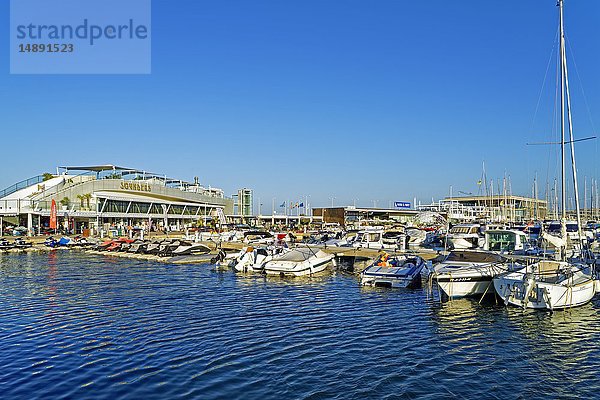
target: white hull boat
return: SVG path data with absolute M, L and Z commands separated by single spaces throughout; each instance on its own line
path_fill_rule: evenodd
M 266 248 L 261 248 L 245 247 L 240 253 L 232 262 L 231 265 L 237 272 L 247 273 L 258 272 L 262 272 L 264 264 L 272 259 L 274 251 Z
M 448 238 L 448 242 L 450 247 L 454 249 L 473 249 L 478 247 L 479 246 L 473 242 L 475 242 L 474 238 L 470 237 L 451 237 L 453 238 Z
M 500 275 L 493 280 L 496 291 L 505 303 L 524 308 L 556 310 L 584 305 L 590 301 L 595 295 L 598 284 L 589 273 L 588 268 L 585 264 L 573 264 L 557 261 L 543 260 L 529 266 L 523 270 Z
M 361 274 L 361 285 L 366 286 L 396 288 L 406 288 L 416 286 L 421 283 L 421 272 L 426 264 L 421 257 L 410 257 L 402 256 L 393 258 L 383 263 L 377 262 L 364 270 Z
M 394 245 L 388 245 L 384 244 L 383 237 L 384 233 L 383 229 L 370 229 L 368 230 L 359 231 L 357 234 L 349 244 L 351 247 L 360 248 L 375 249 L 379 250 L 384 249 L 391 249 L 395 248 Z
M 328 254 L 320 250 L 308 248 L 297 248 L 286 252 L 273 258 L 265 263 L 263 269 L 267 275 L 292 276 L 299 276 L 312 275 L 324 271 L 334 258 L 333 254 Z
M 451 228 L 447 236 L 447 242 L 450 247 L 457 250 L 466 249 L 475 249 L 483 247 L 485 239 L 481 234 L 481 226 L 477 224 L 460 224 Z
M 574 134 L 572 121 L 563 15 L 563 0 L 558 0 L 559 11 L 560 69 L 560 102 L 561 138 L 560 142 L 562 157 L 561 186 L 561 216 L 560 221 L 550 225 L 547 230 L 558 232 L 559 236 L 543 234 L 543 238 L 557 248 L 560 261 L 542 260 L 529 265 L 523 270 L 500 275 L 493 280 L 495 289 L 505 303 L 525 308 L 555 310 L 585 305 L 595 296 L 598 285 L 595 280 L 595 265 L 589 266 L 581 261 L 566 261 L 566 251 L 570 242 L 580 248 L 585 244 L 580 242 L 583 237 L 578 189 L 577 168 L 575 160 Z M 567 222 L 567 204 L 565 155 L 566 143 L 570 143 L 571 157 L 571 165 L 577 221 Z
M 495 253 L 479 251 L 453 251 L 447 256 L 445 260 L 438 264 L 433 269 L 432 278 L 437 284 L 441 291 L 450 298 L 456 298 L 474 296 L 481 296 L 488 293 L 493 294 L 493 286 L 492 279 L 501 273 L 522 268 L 520 264 L 509 263 L 505 258 Z
M 407 244 L 409 248 L 419 247 L 425 244 L 427 240 L 427 236 L 428 232 L 424 230 L 415 228 L 410 228 L 406 230 L 407 240 Z

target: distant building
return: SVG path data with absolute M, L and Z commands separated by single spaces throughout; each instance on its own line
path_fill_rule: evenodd
M 365 208 L 350 206 L 345 207 L 332 207 L 312 208 L 312 213 L 313 217 L 320 219 L 325 223 L 336 223 L 343 226 L 352 226 L 357 227 L 361 225 L 382 223 L 385 222 L 392 222 L 405 223 L 413 221 L 420 213 L 419 211 L 404 209 Z
M 232 195 L 233 201 L 233 210 L 232 214 L 227 216 L 229 221 L 246 224 L 253 222 L 255 218 L 253 212 L 253 192 L 251 189 L 243 188 L 238 190 L 236 194 Z
M 237 199 L 237 214 L 238 214 L 244 217 L 248 217 L 253 215 L 253 191 L 244 187 L 243 189 L 238 190 Z
M 448 197 L 436 203 L 429 205 L 420 205 L 416 208 L 423 211 L 433 211 L 441 213 L 446 213 L 451 221 L 468 221 L 483 220 L 497 222 L 520 222 L 532 220 L 542 220 L 547 218 L 548 212 L 547 201 L 522 196 L 508 195 L 501 195 L 499 196 L 486 196 Z
M 179 229 L 188 224 L 205 223 L 209 221 L 225 223 L 225 215 L 233 213 L 233 199 L 225 197 L 222 189 L 200 186 L 197 177 L 193 183 L 145 171 L 109 165 L 94 166 L 58 167 L 56 175 L 44 174 L 18 183 L 0 192 L 0 230 L 3 224 L 22 225 L 32 231 L 39 232 L 48 226 L 52 200 L 56 201 L 58 218 L 62 227 L 68 227 L 71 232 L 79 233 L 82 229 L 111 230 L 116 226 L 142 226 L 155 229 Z

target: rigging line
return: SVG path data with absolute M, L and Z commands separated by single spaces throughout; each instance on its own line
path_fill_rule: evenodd
M 533 130 L 533 125 L 534 127 L 536 117 L 539 110 L 541 99 L 547 78 L 548 73 L 552 60 L 555 48 L 556 48 L 558 35 L 558 28 L 557 31 L 555 35 L 555 38 L 548 61 L 543 80 L 540 90 L 533 118 L 530 129 Z
M 530 126 L 530 135 L 532 131 L 533 131 L 539 110 L 542 97 L 548 76 L 554 53 L 557 46 L 559 34 L 558 26 L 554 38 L 553 45 L 551 49 L 550 55 L 548 59 L 547 65 L 542 83 L 539 93 L 533 117 Z M 530 167 L 530 161 L 529 152 L 526 148 L 527 172 L 527 177 L 529 181 L 530 175 L 529 171 Z M 549 163 L 549 157 L 548 159 L 548 165 Z
M 571 56 L 571 59 L 577 75 L 582 94 L 584 102 L 592 128 L 592 132 L 596 135 L 596 130 L 587 98 L 579 71 L 577 65 L 573 51 L 569 41 L 565 34 L 565 40 L 567 44 L 567 47 Z
M 558 67 L 560 60 L 559 53 L 557 50 L 556 55 L 556 61 L 555 86 L 554 101 L 552 113 L 552 123 L 551 132 L 558 141 L 558 108 L 560 71 Z M 546 182 L 550 181 L 549 180 L 550 174 L 550 169 L 551 161 L 554 160 L 553 165 L 554 166 L 552 175 L 556 176 L 557 172 L 558 157 L 559 157 L 557 148 L 554 148 L 554 152 L 550 147 L 547 154 Z M 557 28 L 557 36 L 555 39 L 555 47 L 559 40 L 558 35 L 559 30 Z
M 598 138 L 595 136 L 591 136 L 593 137 L 588 137 L 584 138 L 571 140 L 569 141 L 565 141 L 564 143 L 558 142 L 544 142 L 530 143 L 526 143 L 526 145 L 552 145 L 569 144 L 583 141 L 592 140 Z
M 566 43 L 573 63 L 581 90 L 584 102 L 592 130 L 593 134 L 597 133 L 594 122 L 589 104 L 581 77 L 576 61 L 572 47 L 569 40 L 567 36 L 565 36 Z M 595 146 L 595 159 L 597 158 L 598 150 L 598 144 L 596 141 Z M 594 163 L 594 176 L 597 176 L 597 163 Z

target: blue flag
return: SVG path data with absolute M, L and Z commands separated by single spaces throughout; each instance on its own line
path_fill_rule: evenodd
M 286 204 L 285 201 L 279 206 L 281 207 L 285 207 Z

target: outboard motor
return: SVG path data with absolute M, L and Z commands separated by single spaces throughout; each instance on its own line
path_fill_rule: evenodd
M 216 256 L 211 259 L 211 264 L 215 264 L 218 262 L 222 262 L 225 258 L 226 257 L 226 253 L 221 249 Z

